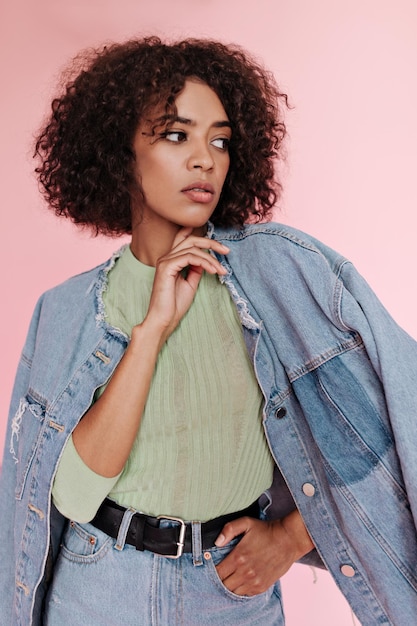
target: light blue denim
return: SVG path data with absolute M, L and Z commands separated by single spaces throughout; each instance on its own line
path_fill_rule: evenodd
M 265 433 L 277 465 L 271 495 L 270 517 L 279 517 L 296 505 L 299 509 L 323 561 L 363 625 L 411 626 L 417 616 L 417 344 L 394 322 L 350 262 L 316 240 L 289 227 L 270 223 L 248 226 L 241 230 L 210 230 L 209 235 L 227 243 L 231 253 L 219 258 L 229 272 L 224 280 L 238 309 L 248 351 L 265 398 L 264 413 Z M 37 305 L 19 366 L 11 406 L 0 490 L 0 624 L 22 626 L 41 623 L 42 602 L 59 548 L 65 521 L 51 504 L 51 484 L 65 441 L 91 403 L 95 390 L 108 380 L 127 346 L 127 336 L 106 324 L 101 295 L 115 258 L 98 268 L 78 276 L 44 294 Z
M 234 547 L 236 540 L 224 547 L 202 551 L 200 523 L 193 524 L 193 553 L 184 554 L 178 559 L 168 559 L 148 551 L 140 552 L 124 542 L 127 525 L 114 540 L 90 524 L 79 524 L 72 522 L 64 533 L 63 544 L 55 568 L 54 580 L 48 593 L 44 626 L 79 626 L 83 624 L 94 626 L 113 626 L 120 623 L 126 626 L 284 626 L 279 581 L 265 593 L 250 597 L 239 596 L 229 591 L 220 580 L 215 567 Z

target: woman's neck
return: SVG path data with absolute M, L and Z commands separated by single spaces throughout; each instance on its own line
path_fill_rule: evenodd
M 132 238 L 130 246 L 132 252 L 136 258 L 146 265 L 155 267 L 158 259 L 169 252 L 172 249 L 174 240 L 181 226 L 164 221 L 162 225 L 156 220 L 151 221 L 142 222 L 133 227 L 132 232 Z M 206 226 L 194 230 L 193 234 L 203 237 L 206 231 Z

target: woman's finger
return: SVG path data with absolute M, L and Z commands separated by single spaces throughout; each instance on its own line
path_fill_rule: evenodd
M 189 266 L 199 267 L 212 274 L 217 273 L 223 276 L 227 271 L 216 258 L 212 256 L 207 252 L 198 248 L 194 248 L 177 251 L 158 260 L 157 265 L 157 275 L 165 274 L 174 277 L 180 273 L 184 269 Z
M 175 238 L 170 252 L 178 251 L 190 247 L 197 247 L 203 249 L 216 251 L 220 254 L 226 254 L 230 251 L 227 246 L 216 240 L 198 236 L 192 235 L 192 229 L 188 228 L 182 228 L 177 234 Z

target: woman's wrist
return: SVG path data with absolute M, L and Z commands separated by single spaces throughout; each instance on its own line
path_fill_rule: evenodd
M 296 561 L 308 553 L 315 547 L 309 534 L 299 511 L 295 510 L 285 517 L 281 519 L 282 526 L 291 539 L 296 551 Z
M 167 328 L 157 322 L 147 318 L 143 322 L 133 327 L 131 334 L 131 338 L 129 347 L 130 351 L 139 350 L 142 355 L 145 350 L 147 351 L 154 349 L 158 354 L 169 335 Z

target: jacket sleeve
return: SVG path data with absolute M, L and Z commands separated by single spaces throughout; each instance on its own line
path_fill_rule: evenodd
M 0 479 L 0 500 L 2 504 L 0 508 L 0 620 L 2 624 L 12 623 L 12 609 L 15 590 L 15 545 L 14 536 L 16 501 L 15 495 L 16 483 L 16 464 L 13 452 L 15 430 L 17 426 L 22 399 L 26 396 L 29 385 L 32 357 L 34 352 L 38 323 L 42 302 L 42 297 L 36 307 L 33 315 L 25 345 L 20 359 L 13 389 L 6 434 Z
M 416 526 L 417 526 L 417 404 L 417 342 L 402 329 L 398 325 L 383 306 L 366 282 L 349 262 L 343 262 L 340 272 L 341 283 L 338 285 L 341 290 L 338 298 L 340 322 L 346 327 L 359 332 L 363 340 L 368 356 L 382 384 L 390 421 L 410 503 Z

